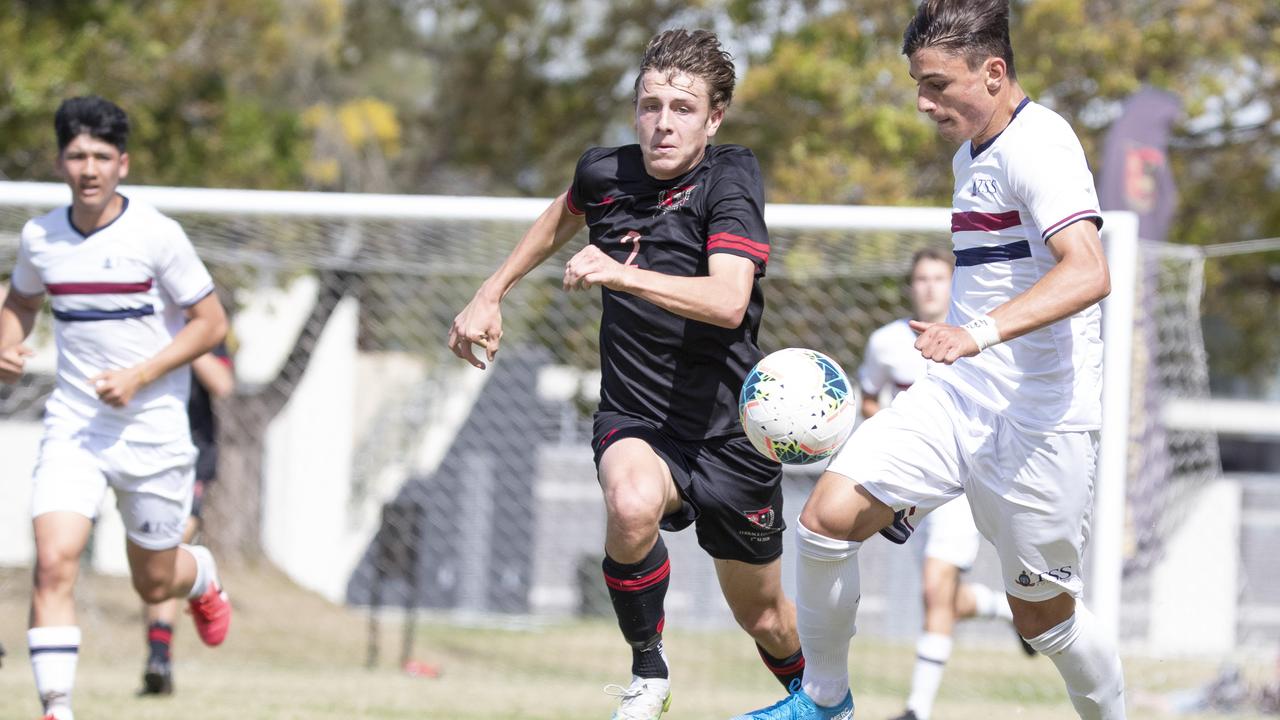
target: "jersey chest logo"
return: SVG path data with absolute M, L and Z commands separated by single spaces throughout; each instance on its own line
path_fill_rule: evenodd
M 997 183 L 995 178 L 984 176 L 975 176 L 969 183 L 969 195 L 976 197 L 990 197 L 993 199 L 1000 194 L 1000 183 Z
M 658 210 L 660 214 L 666 214 L 672 211 L 685 207 L 688 203 L 697 187 L 696 184 L 682 187 L 661 191 L 659 195 Z
M 976 176 L 971 180 L 970 187 L 970 192 L 972 196 L 994 198 L 999 194 L 1000 190 L 997 181 L 993 178 L 985 176 Z

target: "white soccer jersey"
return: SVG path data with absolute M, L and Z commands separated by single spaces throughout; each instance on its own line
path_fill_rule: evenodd
M 106 370 L 128 368 L 152 357 L 168 345 L 185 323 L 184 310 L 213 292 L 212 280 L 180 225 L 146 204 L 126 199 L 122 213 L 115 221 L 84 236 L 70 222 L 70 208 L 60 208 L 28 222 L 22 231 L 18 258 L 12 277 L 12 290 L 27 296 L 49 293 L 58 352 L 56 389 L 46 405 L 45 429 L 65 433 L 83 432 L 116 436 L 131 442 L 162 443 L 190 436 L 186 410 L 191 372 L 184 365 L 142 388 L 124 408 L 114 408 L 101 401 L 88 379 Z
M 1040 104 L 1024 101 L 1003 133 L 977 148 L 966 142 L 953 158 L 954 185 L 952 228 L 956 262 L 948 324 L 963 325 L 1027 290 L 1057 264 L 1046 243 L 1053 234 L 1079 220 L 1102 222 L 1093 179 L 1079 141 L 1065 120 Z M 1099 308 L 1096 304 L 1075 315 L 947 366 L 934 363 L 928 371 L 961 393 L 1024 428 L 1036 431 L 1079 431 L 1099 429 L 1102 356 Z
M 860 388 L 865 395 L 876 397 L 887 391 L 890 399 L 910 386 L 926 373 L 929 363 L 914 346 L 917 335 L 910 327 L 907 319 L 900 319 L 883 326 L 872 333 L 867 344 L 865 356 L 858 372 Z

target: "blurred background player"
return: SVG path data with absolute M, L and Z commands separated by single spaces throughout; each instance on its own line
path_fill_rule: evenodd
M 564 289 L 604 288 L 600 339 L 603 384 L 592 444 L 607 512 L 604 575 L 622 633 L 632 648 L 632 682 L 609 689 L 622 698 L 614 719 L 654 720 L 670 706 L 670 678 L 662 637 L 670 564 L 659 529 L 679 530 L 696 523 L 698 542 L 714 559 L 722 591 L 738 623 L 752 636 L 766 665 L 785 687 L 797 683 L 804 664 L 795 630 L 795 608 L 783 592 L 781 580 L 782 522 L 781 467 L 753 450 L 738 420 L 737 400 L 744 377 L 763 355 L 756 342 L 764 304 L 761 283 L 770 249 L 764 218 L 763 182 L 756 157 L 743 146 L 710 144 L 730 103 L 735 81 L 734 65 L 712 32 L 671 30 L 651 39 L 634 86 L 637 145 L 590 149 L 580 158 L 570 189 L 557 198 L 453 322 L 448 342 L 454 353 L 483 369 L 472 343 L 485 348 L 492 362 L 502 334 L 499 300 L 522 278 L 586 226 L 591 242 L 565 264 Z
M 863 541 L 880 531 L 901 542 L 910 534 L 914 520 L 964 493 L 978 528 L 995 545 L 1017 631 L 1056 665 L 1076 713 L 1087 720 L 1122 720 L 1125 716 L 1123 671 L 1116 647 L 1082 603 L 1081 562 L 1088 533 L 1101 421 L 1102 344 L 1099 301 L 1110 293 L 1110 278 L 1099 235 L 1101 220 L 1093 179 L 1076 133 L 1062 117 L 1027 97 L 1017 80 L 1010 37 L 1008 0 L 923 0 L 904 33 L 903 50 L 917 86 L 917 109 L 934 122 L 943 138 L 960 146 L 953 157 L 952 241 L 957 264 L 947 322 L 910 324 L 919 334 L 914 345 L 930 363 L 927 375 L 860 427 L 829 464 L 809 498 L 798 522 L 797 609 L 807 666 L 800 690 L 773 706 L 740 717 L 750 720 L 846 720 L 854 715 L 847 660 L 861 594 L 857 554 Z
M 117 105 L 96 96 L 63 101 L 55 116 L 59 171 L 71 190 L 72 204 L 29 221 L 23 229 L 9 294 L 0 310 L 0 382 L 18 382 L 32 350 L 24 343 L 48 292 L 58 350 L 56 388 L 45 406 L 44 433 L 33 478 L 32 511 L 36 554 L 28 640 L 35 681 L 46 719 L 70 720 L 72 691 L 80 640 L 73 592 L 81 556 L 89 540 L 93 521 L 108 486 L 114 488 L 127 535 L 127 553 L 134 589 L 146 602 L 188 597 L 197 629 L 206 644 L 221 644 L 229 627 L 231 610 L 208 549 L 180 544 L 193 493 L 195 450 L 191 442 L 186 408 L 190 375 L 186 365 L 221 342 L 228 324 L 209 275 L 181 227 L 152 208 L 118 194 L 117 184 L 128 175 L 128 118 Z
M 923 571 L 924 632 L 917 642 L 917 655 L 906 712 L 893 720 L 929 720 L 945 666 L 950 656 L 955 621 L 971 618 L 997 618 L 1012 622 L 1012 613 L 1004 596 L 977 582 L 961 582 L 961 574 L 971 568 L 979 551 L 980 535 L 975 526 L 966 496 L 962 495 L 931 512 L 919 528 L 925 539 Z M 859 373 L 863 418 L 870 418 L 880 410 L 882 401 L 888 402 L 926 373 L 928 363 L 914 346 L 917 335 L 905 318 L 889 323 L 871 334 Z M 928 247 L 914 254 L 907 284 L 914 320 L 931 323 L 944 321 L 949 307 L 953 266 L 948 253 Z M 1023 641 L 1023 650 L 1035 653 Z
M 191 510 L 183 532 L 183 543 L 191 543 L 202 528 L 202 510 L 205 494 L 216 478 L 218 456 L 217 437 L 217 419 L 213 411 L 213 400 L 228 397 L 235 389 L 235 378 L 230 357 L 224 344 L 220 343 L 212 352 L 202 355 L 191 363 L 191 391 L 188 407 L 191 437 L 197 453 Z M 140 695 L 167 695 L 173 692 L 171 643 L 178 611 L 178 600 L 170 599 L 160 603 L 147 604 L 144 609 L 148 654 Z

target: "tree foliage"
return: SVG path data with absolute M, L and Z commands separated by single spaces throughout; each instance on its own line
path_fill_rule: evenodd
M 1011 29 L 1019 81 L 1032 97 L 1061 113 L 1077 129 L 1095 170 L 1099 167 L 1103 135 L 1119 110 L 1119 102 L 1145 83 L 1179 95 L 1187 111 L 1170 154 L 1181 199 L 1171 241 L 1208 244 L 1279 235 L 1280 145 L 1280 6 L 1272 0 L 1246 0 L 1227 4 L 1205 0 L 1147 0 L 1119 3 L 1108 0 L 1014 0 Z M 914 5 L 890 0 L 866 0 L 778 35 L 769 51 L 754 59 L 740 93 L 741 103 L 725 130 L 755 148 L 768 175 L 771 200 L 903 204 L 948 204 L 951 192 L 950 160 L 954 151 L 914 109 L 915 89 L 900 51 L 902 33 Z M 1211 338 L 1210 357 L 1217 376 L 1273 378 L 1280 360 L 1280 254 L 1209 261 L 1205 310 Z
M 715 28 L 738 57 L 744 77 L 718 141 L 747 143 L 763 161 L 771 201 L 940 205 L 950 198 L 952 151 L 915 109 L 914 89 L 899 44 L 915 3 L 893 0 L 833 3 L 816 0 L 317 0 L 0 0 L 0 175 L 15 179 L 53 179 L 52 112 L 65 96 L 92 92 L 114 98 L 131 113 L 133 182 L 157 184 L 496 194 L 548 194 L 561 191 L 586 146 L 630 142 L 632 80 L 641 50 L 652 33 L 677 25 Z M 1276 0 L 1012 0 L 1013 36 L 1019 80 L 1033 97 L 1063 114 L 1078 131 L 1096 170 L 1103 136 L 1126 96 L 1144 83 L 1175 92 L 1188 108 L 1170 157 L 1182 198 L 1172 240 L 1199 245 L 1280 234 L 1280 16 Z M 1263 375 L 1280 354 L 1277 256 L 1210 263 L 1207 308 L 1242 351 L 1214 356 L 1219 371 Z
M 290 78 L 277 72 L 302 54 L 307 31 L 285 23 L 283 11 L 273 3 L 249 0 L 174 3 L 83 1 L 9 2 L 0 17 L 0 41 L 6 49 L 0 93 L 0 173 L 15 179 L 52 179 L 56 154 L 52 128 L 53 111 L 66 96 L 95 93 L 115 100 L 131 114 L 132 181 L 141 183 L 257 187 L 295 186 L 300 181 L 305 138 L 295 108 L 278 100 L 287 96 Z

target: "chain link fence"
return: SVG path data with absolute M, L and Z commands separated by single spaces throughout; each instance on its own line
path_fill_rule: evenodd
M 587 441 L 598 390 L 599 294 L 561 291 L 562 264 L 582 243 L 581 237 L 529 276 L 503 302 L 505 334 L 499 360 L 484 373 L 451 356 L 445 345 L 449 323 L 529 225 L 494 199 L 490 219 L 423 220 L 238 211 L 233 201 L 222 211 L 165 211 L 181 222 L 213 274 L 234 320 L 230 342 L 239 383 L 236 394 L 216 404 L 220 443 L 218 479 L 206 498 L 206 536 L 226 563 L 272 562 L 300 584 L 337 602 L 370 609 L 369 663 L 388 653 L 376 644 L 378 621 L 394 608 L 409 619 L 400 659 L 411 657 L 415 617 L 449 625 L 612 617 L 600 572 L 605 518 Z M 1207 398 L 1203 343 L 1198 336 L 1198 256 L 1143 245 L 1135 341 L 1123 635 L 1129 642 L 1147 639 L 1151 604 L 1167 599 L 1154 571 L 1202 490 L 1220 477 L 1216 442 L 1209 432 L 1165 428 L 1160 408 L 1171 398 Z M 821 227 L 819 216 L 791 226 L 773 222 L 761 345 L 766 352 L 793 345 L 821 349 L 854 375 L 871 331 L 909 313 L 903 283 L 913 251 L 929 246 L 950 249 L 947 232 Z M 869 542 L 861 555 L 864 594 L 859 634 L 909 644 L 921 628 L 919 547 Z M 688 532 L 668 537 L 673 567 L 667 626 L 711 631 L 733 627 L 711 564 Z M 0 387 L 0 424 L 34 426 L 53 383 L 51 362 L 45 362 L 15 386 Z M 29 203 L 0 207 L 0 277 L 8 277 L 22 222 L 48 208 Z M 816 477 L 816 469 L 786 469 L 784 519 L 791 527 Z M 1008 626 L 982 621 L 961 626 L 957 637 L 1016 651 Z M 994 551 L 985 543 L 972 577 L 996 589 L 1002 586 Z M 628 652 L 619 636 L 614 651 L 600 658 L 624 676 Z M 1238 644 L 1275 640 L 1241 618 Z M 46 318 L 33 339 L 46 359 L 54 357 Z M 674 663 L 716 663 L 686 647 Z M 789 552 L 784 558 L 784 583 L 793 587 Z

